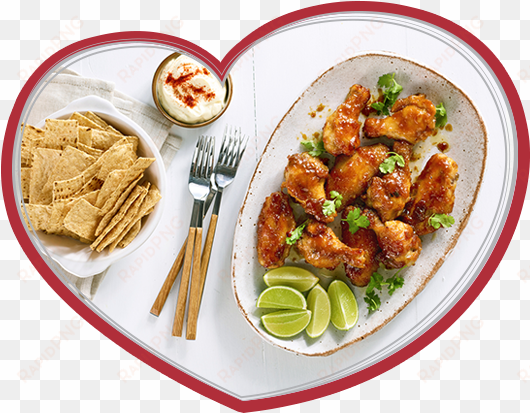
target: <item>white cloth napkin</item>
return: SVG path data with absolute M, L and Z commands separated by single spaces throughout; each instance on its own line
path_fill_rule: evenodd
M 83 97 L 94 95 L 110 101 L 120 112 L 131 119 L 144 129 L 153 140 L 160 152 L 167 169 L 181 145 L 181 138 L 171 133 L 172 123 L 159 113 L 157 109 L 141 102 L 115 89 L 114 83 L 102 80 L 82 77 L 75 71 L 68 69 L 57 70 L 57 75 L 47 82 L 45 87 L 31 107 L 27 122 L 29 124 L 36 124 L 53 113 L 63 108 L 73 101 Z M 106 274 L 107 270 L 97 275 L 85 278 L 80 278 L 63 270 L 70 282 L 78 288 L 81 293 L 89 299 L 93 299 Z

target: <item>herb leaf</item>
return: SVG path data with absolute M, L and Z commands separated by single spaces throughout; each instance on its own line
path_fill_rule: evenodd
M 380 298 L 374 291 L 365 294 L 364 301 L 367 303 L 369 312 L 370 313 L 377 311 L 380 307 L 381 303 Z
M 446 214 L 433 214 L 429 219 L 428 223 L 433 227 L 438 230 L 442 225 L 445 229 L 450 227 L 455 223 L 455 219 L 451 216 Z
M 308 221 L 306 219 L 306 221 L 297 227 L 293 230 L 290 236 L 286 237 L 286 243 L 289 245 L 293 245 L 299 240 L 302 235 L 303 231 L 307 225 Z
M 404 157 L 394 152 L 388 152 L 390 156 L 383 161 L 379 166 L 379 170 L 384 174 L 391 173 L 394 171 L 396 163 L 401 167 L 405 167 L 405 162 Z
M 436 112 L 435 117 L 436 121 L 435 126 L 437 128 L 443 128 L 446 124 L 448 120 L 447 112 L 443 105 L 443 103 L 440 103 L 436 108 Z
M 347 218 L 342 220 L 345 221 L 349 224 L 349 231 L 354 234 L 361 228 L 367 228 L 370 224 L 369 219 L 365 216 L 361 214 L 360 208 L 356 207 L 353 211 L 349 211 Z
M 384 88 L 383 94 L 384 98 L 383 102 L 376 102 L 372 103 L 371 107 L 377 110 L 378 115 L 384 114 L 388 116 L 390 115 L 389 110 L 395 103 L 399 95 L 404 88 L 396 82 L 395 77 L 395 73 L 388 73 L 380 77 L 378 81 L 378 86 Z
M 343 196 L 339 193 L 336 191 L 331 191 L 329 196 L 333 199 L 331 200 L 326 200 L 323 205 L 323 214 L 327 216 L 329 216 L 336 212 L 336 208 L 339 208 L 342 204 Z
M 323 141 L 319 140 L 320 141 L 301 141 L 301 144 L 308 150 L 310 155 L 315 157 L 319 157 L 320 156 L 324 153 L 326 152 Z
M 365 292 L 365 296 L 364 301 L 368 304 L 368 308 L 370 313 L 376 311 L 380 307 L 381 303 L 379 297 L 374 290 L 379 289 L 377 290 L 382 291 L 383 286 L 388 285 L 388 292 L 390 296 L 398 289 L 403 287 L 404 283 L 403 277 L 400 277 L 399 274 L 405 267 L 403 267 L 392 276 L 384 280 L 383 276 L 376 272 L 373 273 L 371 277 L 368 285 Z

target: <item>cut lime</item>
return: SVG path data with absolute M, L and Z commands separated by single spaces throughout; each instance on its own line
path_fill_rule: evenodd
M 306 309 L 307 305 L 305 297 L 297 290 L 293 288 L 285 286 L 274 286 L 268 288 L 261 293 L 257 301 L 256 306 L 260 308 L 289 309 Z
M 300 267 L 288 266 L 285 266 L 272 270 L 266 273 L 263 278 L 266 285 L 269 287 L 277 285 L 282 285 L 294 288 L 301 292 L 309 291 L 312 288 L 319 282 L 319 278 L 309 271 Z
M 322 335 L 329 325 L 331 313 L 331 306 L 329 297 L 327 292 L 318 283 L 310 292 L 307 299 L 308 310 L 310 310 L 312 314 L 311 320 L 306 329 L 308 336 L 312 338 L 316 338 Z
M 277 337 L 284 338 L 295 336 L 306 328 L 311 318 L 311 312 L 308 310 L 284 310 L 275 312 L 264 315 L 261 318 L 263 324 L 266 330 L 271 334 Z
M 349 330 L 355 325 L 358 319 L 358 309 L 357 302 L 353 293 L 349 287 L 343 282 L 335 279 L 329 286 L 328 290 L 331 306 L 331 321 L 336 328 L 340 330 Z

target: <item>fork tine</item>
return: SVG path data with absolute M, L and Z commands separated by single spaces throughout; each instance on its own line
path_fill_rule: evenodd
M 223 137 L 223 140 L 221 148 L 218 162 L 223 165 L 226 155 L 226 153 L 228 145 L 229 138 L 228 131 L 228 125 L 225 125 L 225 129 Z
M 212 135 L 210 138 L 211 145 L 210 148 L 209 158 L 209 162 L 207 172 L 207 176 L 210 176 L 212 173 L 214 165 L 215 142 L 215 139 Z
M 209 142 L 209 137 L 205 136 L 203 136 L 203 146 L 201 156 L 201 162 L 199 172 L 199 177 L 203 178 L 206 174 L 207 162 L 207 158 L 209 150 L 210 140 Z
M 197 160 L 201 144 L 201 140 L 199 137 L 199 139 L 197 142 L 196 147 L 194 152 L 190 169 L 190 175 L 194 175 L 195 173 Z
M 236 128 L 235 132 L 234 130 L 234 135 L 238 137 L 234 139 L 236 139 L 236 143 L 234 146 L 231 158 L 230 167 L 235 167 L 238 161 L 239 152 L 241 145 L 241 141 L 242 137 L 241 136 L 241 132 L 240 128 Z
M 242 158 L 246 148 L 249 140 L 249 136 L 243 136 L 242 141 L 242 143 L 239 151 L 238 158 L 236 165 L 237 168 Z
M 211 158 L 213 143 L 213 137 L 208 135 L 207 140 L 207 147 L 204 156 L 204 161 L 203 170 L 204 172 L 203 177 L 208 179 L 211 172 L 210 167 L 211 162 Z

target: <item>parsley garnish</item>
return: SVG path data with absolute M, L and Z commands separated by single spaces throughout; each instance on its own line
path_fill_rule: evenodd
M 377 110 L 378 115 L 384 114 L 388 116 L 390 114 L 389 109 L 393 106 L 397 99 L 397 98 L 403 89 L 403 87 L 396 82 L 395 77 L 395 73 L 390 73 L 381 76 L 378 81 L 378 86 L 384 88 L 383 93 L 384 98 L 383 102 L 376 102 L 372 103 L 371 107 Z
M 299 240 L 302 235 L 303 231 L 307 225 L 308 221 L 306 219 L 306 221 L 297 227 L 293 230 L 290 236 L 286 237 L 286 243 L 289 245 L 293 245 Z
M 390 152 L 387 154 L 391 155 L 382 162 L 379 166 L 379 170 L 384 174 L 391 173 L 394 171 L 396 163 L 401 167 L 405 167 L 405 162 L 404 157 L 394 152 Z
M 319 140 L 320 141 L 301 141 L 301 144 L 308 150 L 310 155 L 315 157 L 319 157 L 320 156 L 324 153 L 326 152 L 323 141 Z
M 325 216 L 329 216 L 336 212 L 336 208 L 338 208 L 342 205 L 342 201 L 343 197 L 341 194 L 336 191 L 331 191 L 330 194 L 332 200 L 326 200 L 323 205 L 323 213 Z
M 370 313 L 371 313 L 379 309 L 381 304 L 380 299 L 376 292 L 373 290 L 377 289 L 380 291 L 382 291 L 383 286 L 388 285 L 388 292 L 390 296 L 398 289 L 403 287 L 404 283 L 403 277 L 400 277 L 399 274 L 405 267 L 404 267 L 399 270 L 391 277 L 384 280 L 383 276 L 376 272 L 373 273 L 369 283 L 366 289 L 364 301 L 368 304 L 368 309 Z
M 433 214 L 429 219 L 428 223 L 433 227 L 438 230 L 442 225 L 444 228 L 448 228 L 452 226 L 455 222 L 454 218 L 452 216 L 445 214 Z
M 436 121 L 435 126 L 437 128 L 443 128 L 446 124 L 448 119 L 447 112 L 443 105 L 443 103 L 440 103 L 436 108 L 436 112 L 435 117 Z
M 354 234 L 361 228 L 367 228 L 370 224 L 369 219 L 365 216 L 361 214 L 361 209 L 357 207 L 353 210 L 350 210 L 347 216 L 343 221 L 346 221 L 349 225 L 349 231 Z

